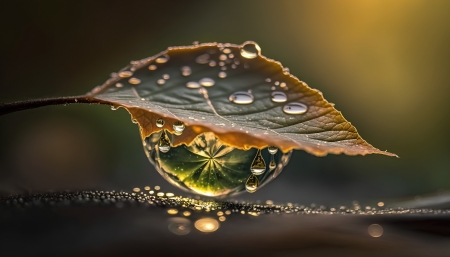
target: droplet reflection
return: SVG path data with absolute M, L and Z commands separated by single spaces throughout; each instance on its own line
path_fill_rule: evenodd
M 219 229 L 220 225 L 218 221 L 212 218 L 204 218 L 197 220 L 194 224 L 195 228 L 200 231 L 205 233 L 209 233 L 214 232 L 218 229 Z

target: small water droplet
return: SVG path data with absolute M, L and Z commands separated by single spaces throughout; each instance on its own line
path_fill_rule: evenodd
M 157 127 L 162 128 L 164 126 L 165 122 L 162 118 L 158 118 L 160 119 L 157 119 L 156 124 Z
M 207 87 L 210 87 L 214 85 L 215 83 L 215 81 L 213 79 L 209 78 L 203 78 L 199 81 L 200 85 Z
M 278 148 L 274 146 L 269 146 L 268 148 L 268 152 L 272 155 L 274 155 L 278 152 Z
M 301 103 L 296 102 L 292 102 L 292 103 L 287 104 L 283 107 L 283 111 L 288 114 L 304 114 L 307 110 L 307 106 Z
M 276 90 L 276 88 L 277 87 L 273 86 L 272 85 L 271 90 Z
M 151 65 L 147 68 L 150 70 L 156 70 L 157 68 L 157 66 L 155 65 Z
M 223 48 L 223 53 L 227 54 L 231 53 L 231 50 L 229 48 L 225 48 L 224 50 Z
M 253 59 L 257 57 L 261 52 L 261 47 L 260 49 L 259 45 L 254 42 L 246 42 L 242 47 L 240 53 L 242 57 L 249 59 Z
M 270 171 L 271 171 L 276 168 L 276 163 L 274 159 L 274 155 L 271 155 L 271 160 L 269 164 L 269 167 Z
M 236 69 L 237 67 L 237 65 L 235 64 L 233 64 L 231 65 L 232 69 Z
M 176 121 L 175 123 L 174 121 L 173 128 L 175 131 L 175 132 L 180 134 L 184 131 L 185 127 L 185 124 L 184 123 L 180 121 Z
M 231 59 L 234 58 L 234 54 L 230 54 L 227 56 Z
M 168 74 L 163 74 L 163 79 L 167 80 L 168 79 L 170 78 L 170 75 Z
M 165 80 L 163 79 L 158 79 L 157 82 L 157 84 L 161 85 L 165 84 Z
M 117 83 L 114 85 L 118 88 L 122 88 L 123 86 L 123 84 L 121 83 Z
M 223 61 L 227 60 L 227 56 L 225 54 L 221 54 L 219 57 L 219 60 Z
M 190 67 L 188 66 L 184 66 L 181 68 L 181 72 L 183 76 L 187 76 L 191 75 L 192 71 Z
M 281 88 L 285 88 L 287 86 L 285 82 L 281 82 L 280 85 Z
M 288 75 L 290 71 L 291 70 L 287 67 L 283 68 L 283 73 L 284 75 Z
M 197 46 L 199 43 L 199 41 L 193 41 L 192 45 L 193 44 L 195 46 Z
M 273 92 L 272 92 L 271 96 L 271 100 L 274 102 L 280 103 L 285 102 L 287 101 L 287 97 L 285 93 L 277 91 Z
M 280 82 L 279 81 L 275 81 L 274 83 L 276 86 L 280 85 Z
M 225 64 L 225 62 L 221 61 L 219 62 L 219 66 L 224 66 Z
M 218 64 L 213 60 L 212 59 L 209 63 L 209 64 L 210 67 L 214 67 Z
M 271 79 L 270 78 L 266 78 L 265 81 L 267 82 L 271 82 Z
M 227 76 L 226 72 L 219 72 L 218 76 L 221 78 L 225 78 Z
M 259 185 L 259 181 L 258 179 L 255 175 L 251 174 L 248 178 L 246 182 L 245 187 L 246 188 L 247 192 L 252 193 L 256 191 L 258 189 Z
M 201 55 L 196 58 L 196 62 L 200 64 L 207 64 L 209 61 L 210 55 L 208 54 L 203 54 Z
M 165 63 L 170 59 L 168 55 L 166 54 L 163 55 L 159 57 L 154 61 L 157 63 Z
M 141 80 L 137 78 L 133 78 L 135 77 L 131 78 L 127 81 L 131 84 L 136 85 L 137 85 L 141 83 Z
M 237 104 L 249 104 L 253 103 L 254 99 L 252 94 L 248 92 L 240 91 L 231 95 L 229 98 L 230 101 Z
M 124 78 L 130 77 L 134 74 L 130 71 L 122 71 L 118 73 L 119 77 Z
M 191 81 L 186 83 L 186 87 L 191 88 L 199 88 L 200 86 L 200 84 L 196 82 Z
M 158 143 L 158 148 L 160 152 L 166 153 L 170 150 L 171 146 L 170 145 L 170 141 L 165 132 L 164 130 L 161 135 L 160 139 Z M 156 190 L 156 187 L 155 188 Z
M 111 110 L 112 110 L 114 111 L 118 109 L 114 106 L 112 104 L 111 106 Z
M 258 149 L 258 151 L 251 165 L 251 172 L 255 175 L 260 175 L 264 173 L 266 169 L 266 164 L 261 154 L 261 150 Z

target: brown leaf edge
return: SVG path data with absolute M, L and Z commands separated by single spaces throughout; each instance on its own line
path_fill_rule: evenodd
M 179 121 L 185 122 L 186 128 L 181 135 L 173 138 L 172 145 L 175 147 L 183 144 L 188 145 L 194 140 L 196 136 L 204 132 L 212 132 L 225 144 L 241 149 L 247 150 L 251 148 L 257 148 L 262 149 L 272 145 L 276 146 L 282 151 L 286 153 L 292 150 L 303 150 L 316 156 L 325 156 L 329 154 L 363 155 L 370 154 L 377 154 L 398 157 L 396 154 L 380 150 L 374 147 L 361 138 L 354 126 L 344 118 L 341 112 L 331 107 L 339 116 L 345 124 L 349 126 L 348 130 L 353 132 L 357 135 L 355 144 L 349 148 L 340 148 L 328 149 L 308 144 L 303 144 L 288 138 L 284 139 L 274 138 L 267 135 L 252 135 L 233 128 L 226 128 L 210 124 L 206 125 L 196 121 L 175 117 L 169 117 L 155 111 L 152 112 L 142 108 L 105 100 L 96 96 L 105 91 L 108 87 L 113 86 L 122 78 L 119 77 L 110 77 L 103 85 L 95 87 L 92 91 L 86 94 L 86 97 L 96 102 L 126 109 L 138 124 L 140 129 L 141 138 L 144 139 L 153 133 L 161 131 L 163 129 L 172 133 L 176 133 L 173 129 L 173 123 Z M 169 47 L 165 50 L 153 56 L 136 61 L 120 70 L 121 71 L 126 70 L 133 66 L 136 70 L 148 65 L 158 57 L 165 54 L 170 54 L 170 51 L 195 49 L 202 47 L 209 47 L 213 46 L 218 47 L 218 42 L 212 43 L 205 43 L 187 46 L 181 46 Z M 320 95 L 320 101 L 323 101 L 326 105 L 333 106 L 329 102 L 324 99 L 322 92 L 316 89 L 311 88 L 292 74 L 284 72 L 289 77 L 296 82 L 294 86 L 304 86 L 312 92 Z M 258 55 L 266 61 L 273 65 L 277 65 L 282 72 L 284 69 L 283 65 L 279 62 L 266 57 L 259 53 Z M 235 47 L 240 48 L 245 45 L 250 43 L 257 44 L 252 41 L 246 41 L 241 45 L 225 43 L 227 44 L 219 44 L 224 47 Z M 163 128 L 159 128 L 155 125 L 158 118 L 164 118 L 165 124 Z

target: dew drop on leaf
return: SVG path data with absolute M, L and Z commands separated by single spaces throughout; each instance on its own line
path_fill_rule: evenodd
M 257 57 L 261 52 L 261 47 L 260 49 L 259 45 L 254 42 L 245 42 L 240 51 L 241 56 L 248 59 L 253 59 Z
M 156 125 L 158 128 L 162 128 L 164 126 L 165 122 L 162 118 L 159 118 L 158 120 L 157 118 Z
M 292 102 L 292 103 L 287 104 L 283 107 L 283 111 L 288 114 L 302 114 L 306 113 L 307 109 L 308 109 L 307 106 L 301 103 L 296 102 Z
M 268 152 L 272 155 L 276 154 L 278 150 L 278 148 L 274 146 L 269 146 L 268 148 Z
M 159 64 L 166 63 L 169 59 L 169 55 L 165 54 L 161 56 L 156 58 L 156 63 L 161 63 Z
M 193 89 L 198 88 L 199 88 L 201 87 L 199 83 L 191 81 L 186 83 L 186 87 L 191 88 L 195 88 Z
M 183 132 L 185 128 L 185 124 L 184 123 L 180 121 L 176 121 L 173 125 L 173 129 L 175 130 L 175 133 L 181 133 Z
M 130 77 L 134 74 L 130 71 L 122 71 L 118 73 L 119 77 L 124 78 Z
M 239 92 L 234 93 L 229 97 L 229 101 L 230 101 L 236 104 L 249 104 L 253 103 L 254 99 L 252 94 L 248 92 L 241 91 Z
M 136 85 L 140 84 L 141 82 L 141 80 L 137 78 L 130 78 L 128 82 L 131 84 Z
M 188 76 L 192 74 L 192 71 L 190 67 L 188 66 L 184 66 L 181 68 L 181 72 L 183 76 Z
M 209 78 L 203 78 L 199 80 L 200 85 L 207 87 L 210 87 L 214 85 L 215 83 L 215 81 L 213 79 Z
M 282 103 L 287 101 L 287 97 L 285 93 L 284 92 L 274 91 L 276 92 L 272 92 L 271 97 L 271 99 L 273 102 Z
M 258 188 L 259 186 L 259 182 L 258 178 L 254 175 L 250 175 L 246 181 L 245 187 L 247 192 L 251 193 L 255 192 Z

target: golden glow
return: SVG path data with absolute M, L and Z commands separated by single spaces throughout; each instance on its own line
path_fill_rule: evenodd
M 191 215 L 191 212 L 187 211 L 185 211 L 184 210 L 183 215 L 187 217 Z
M 174 215 L 178 213 L 178 210 L 176 209 L 168 209 L 167 212 L 169 214 Z
M 133 192 L 137 193 L 140 192 L 140 188 L 133 188 Z
M 217 214 L 217 216 L 223 216 L 225 214 L 221 211 L 220 210 Z
M 383 207 L 384 206 L 384 202 L 380 202 L 377 204 L 379 207 Z
M 145 185 L 144 190 L 149 191 L 151 189 L 150 186 L 146 186 Z
M 177 235 L 185 235 L 189 233 L 191 229 L 191 223 L 188 219 L 179 217 L 176 217 L 168 219 L 169 223 L 168 230 Z
M 219 221 L 223 222 L 224 221 L 226 220 L 226 217 L 222 216 L 220 218 L 219 216 Z
M 368 227 L 368 232 L 370 236 L 375 237 L 379 237 L 383 234 L 383 230 L 382 226 L 381 226 L 378 224 L 373 224 Z
M 214 219 L 210 218 L 204 218 L 197 220 L 194 225 L 196 229 L 202 232 L 208 233 L 215 232 L 219 227 L 220 226 L 218 221 Z

